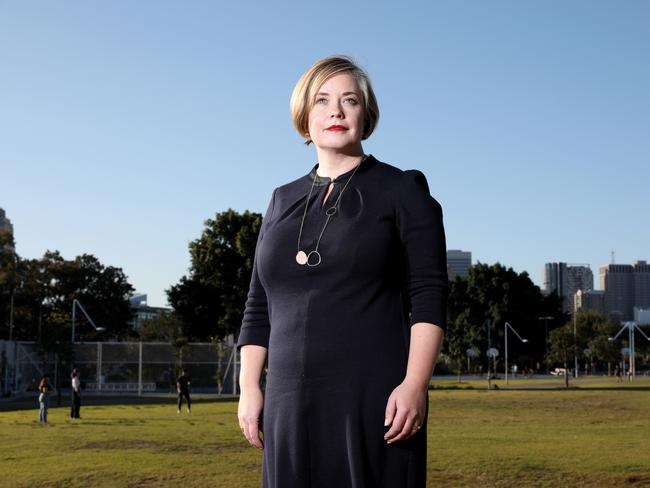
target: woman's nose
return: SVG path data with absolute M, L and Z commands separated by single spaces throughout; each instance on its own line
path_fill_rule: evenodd
M 338 102 L 331 104 L 331 111 L 330 116 L 333 117 L 339 117 L 339 118 L 343 116 L 343 111 L 339 102 Z

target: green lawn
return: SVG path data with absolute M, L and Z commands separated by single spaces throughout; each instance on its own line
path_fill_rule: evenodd
M 650 486 L 650 379 L 622 385 L 614 382 L 571 390 L 510 390 L 488 391 L 484 389 L 430 390 L 429 443 L 429 487 L 487 486 L 502 487 Z M 37 421 L 37 409 L 0 413 L 0 444 L 1 486 L 30 487 L 152 487 L 165 486 L 239 488 L 260 486 L 261 452 L 247 446 L 237 427 L 236 401 L 210 401 L 196 404 L 191 415 L 177 413 L 174 405 L 131 405 L 82 407 L 82 420 L 73 422 L 67 418 L 68 408 L 50 408 L 50 426 L 43 427 Z

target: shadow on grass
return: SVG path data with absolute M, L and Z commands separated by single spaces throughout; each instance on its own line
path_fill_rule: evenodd
M 82 408 L 86 406 L 123 405 L 175 405 L 177 401 L 176 395 L 150 397 L 146 396 L 103 396 L 87 395 L 82 397 Z M 0 411 L 30 410 L 34 409 L 38 410 L 38 403 L 36 397 L 29 396 L 27 397 L 18 397 L 6 400 L 0 401 Z M 192 404 L 213 403 L 225 403 L 237 401 L 237 397 L 227 396 L 222 397 L 215 395 L 210 397 L 192 397 Z M 50 400 L 50 408 L 69 408 L 71 405 L 70 399 L 66 394 L 59 405 L 56 397 Z
M 522 386 L 500 385 L 494 385 L 490 391 L 625 391 L 650 392 L 650 386 L 602 386 L 572 385 L 570 384 L 568 388 L 564 386 L 541 385 L 537 386 L 532 385 Z M 442 386 L 436 385 L 429 386 L 429 391 L 449 390 L 460 391 L 484 391 L 488 390 L 487 384 L 484 387 L 471 385 L 464 386 L 460 385 L 446 385 Z

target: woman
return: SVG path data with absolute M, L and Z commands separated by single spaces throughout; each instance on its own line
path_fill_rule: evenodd
M 38 398 L 39 404 L 39 422 L 42 424 L 46 424 L 49 423 L 47 419 L 48 415 L 49 395 L 51 390 L 51 386 L 49 382 L 49 375 L 45 374 L 41 378 L 38 385 L 38 390 L 40 393 Z
M 80 383 L 79 372 L 77 368 L 73 368 L 71 375 L 71 381 L 72 399 L 71 410 L 70 415 L 72 419 L 79 419 L 80 417 L 81 396 L 80 389 Z
M 361 142 L 369 137 L 377 124 L 379 109 L 367 75 L 350 58 L 335 56 L 322 59 L 301 76 L 291 97 L 291 111 L 294 125 L 307 144 L 315 144 L 318 163 L 308 174 L 275 190 L 260 229 L 252 275 L 238 346 L 241 350 L 239 425 L 250 444 L 263 450 L 263 486 L 268 488 L 335 487 L 425 487 L 426 449 L 427 388 L 440 347 L 446 322 L 447 277 L 445 239 L 440 205 L 430 196 L 425 176 L 418 171 L 404 171 L 364 154 Z M 268 376 L 264 395 L 258 384 L 268 353 Z

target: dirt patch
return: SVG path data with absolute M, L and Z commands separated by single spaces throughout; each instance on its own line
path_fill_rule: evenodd
M 625 478 L 626 485 L 637 486 L 650 486 L 650 475 L 630 475 Z

